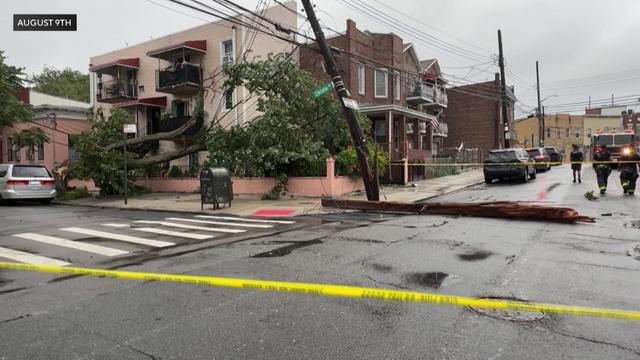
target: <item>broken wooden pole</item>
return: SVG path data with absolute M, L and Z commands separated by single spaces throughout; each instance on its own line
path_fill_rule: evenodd
M 512 202 L 508 201 L 494 202 L 459 203 L 443 203 L 438 202 L 428 203 L 410 203 L 356 200 L 347 200 L 328 198 L 324 198 L 320 201 L 323 207 L 380 212 L 399 213 L 411 213 L 437 215 L 468 216 L 525 220 L 546 221 L 567 223 L 584 222 L 591 223 L 596 222 L 593 218 L 581 215 L 572 208 L 554 207 L 522 202 Z

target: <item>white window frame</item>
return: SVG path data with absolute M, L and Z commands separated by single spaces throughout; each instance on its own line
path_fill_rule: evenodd
M 401 96 L 401 88 L 400 90 L 401 83 L 400 72 L 396 71 L 394 73 L 394 95 L 395 100 L 400 100 Z
M 220 64 L 224 66 L 224 57 L 226 56 L 225 49 L 225 43 L 230 41 L 231 43 L 231 55 L 233 59 L 231 64 L 235 63 L 235 44 L 232 38 L 228 38 L 220 41 Z
M 357 78 L 358 90 L 358 94 L 363 95 L 367 94 L 366 93 L 366 73 L 364 64 L 357 64 Z
M 222 103 L 223 101 L 223 110 L 225 111 L 229 111 L 233 109 L 234 101 L 234 90 L 229 90 L 231 91 L 227 91 L 223 92 L 222 97 L 223 95 Z M 230 94 L 231 96 L 231 101 L 232 105 L 231 107 L 227 107 L 227 94 Z
M 388 93 L 388 74 L 388 70 L 384 69 L 375 69 L 374 72 L 374 97 L 377 98 L 388 98 L 389 94 Z M 384 74 L 384 87 L 385 91 L 383 95 L 378 94 L 378 80 L 377 73 L 379 72 L 383 72 Z

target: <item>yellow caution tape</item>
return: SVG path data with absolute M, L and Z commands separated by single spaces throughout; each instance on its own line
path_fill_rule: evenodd
M 177 282 L 211 286 L 306 294 L 337 297 L 369 299 L 392 301 L 427 303 L 479 308 L 519 310 L 520 311 L 538 311 L 548 313 L 600 317 L 631 320 L 640 320 L 640 311 L 617 310 L 586 307 L 512 301 L 506 300 L 474 298 L 469 297 L 430 293 L 349 286 L 246 279 L 188 275 L 137 272 L 74 267 L 64 267 L 44 265 L 36 265 L 6 262 L 0 262 L 0 268 L 50 273 L 58 273 L 116 278 L 128 280 Z

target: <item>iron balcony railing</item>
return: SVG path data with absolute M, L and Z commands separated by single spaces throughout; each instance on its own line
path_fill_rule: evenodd
M 191 87 L 196 88 L 199 86 L 201 79 L 201 75 L 200 66 L 189 64 L 183 64 L 176 69 L 166 70 L 156 70 L 156 86 L 157 90 L 167 90 L 180 87 Z
M 153 133 L 169 132 L 177 129 L 186 124 L 190 120 L 190 116 L 183 116 L 181 117 L 172 117 L 159 120 L 157 127 L 153 128 Z M 183 135 L 187 135 L 189 136 L 197 134 L 198 126 L 194 126 L 187 130 Z
M 407 93 L 406 97 L 408 102 L 417 101 L 426 104 L 436 104 L 446 106 L 448 103 L 448 99 L 444 87 L 424 82 L 418 83 L 410 83 L 407 87 Z
M 116 79 L 112 80 L 98 82 L 97 86 L 96 97 L 97 101 L 101 102 L 109 101 L 113 101 L 121 99 L 133 99 L 137 98 L 137 83 L 135 80 Z
M 448 124 L 446 123 L 440 122 L 437 127 L 433 129 L 432 134 L 434 136 L 448 137 Z

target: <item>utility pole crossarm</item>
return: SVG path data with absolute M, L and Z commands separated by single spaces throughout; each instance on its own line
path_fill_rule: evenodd
M 348 98 L 349 94 L 337 69 L 336 64 L 314 11 L 313 6 L 309 0 L 302 0 L 303 6 L 310 24 L 314 32 L 319 49 L 325 63 L 326 71 L 331 77 L 334 87 L 351 135 L 356 151 L 359 165 L 362 175 L 368 201 L 379 201 L 379 190 L 377 186 L 377 182 L 373 180 L 373 176 L 367 158 L 367 154 L 368 150 L 363 137 L 362 131 L 357 123 L 355 111 L 346 107 L 345 102 L 343 98 Z

